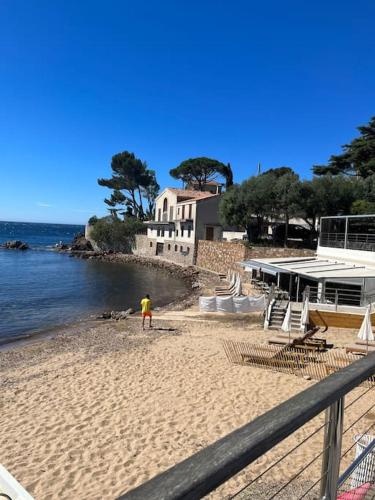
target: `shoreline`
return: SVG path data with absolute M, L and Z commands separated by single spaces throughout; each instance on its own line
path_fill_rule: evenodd
M 59 251 L 65 253 L 72 257 L 83 259 L 93 259 L 104 262 L 108 262 L 116 264 L 127 264 L 129 263 L 160 270 L 179 278 L 187 285 L 186 291 L 182 296 L 175 298 L 156 308 L 155 311 L 180 310 L 184 310 L 194 304 L 201 292 L 201 277 L 208 275 L 213 278 L 214 274 L 209 271 L 198 269 L 193 266 L 185 266 L 160 259 L 136 256 L 131 254 L 114 253 L 108 254 L 90 251 Z M 31 344 L 40 341 L 53 339 L 54 335 L 61 335 L 73 329 L 78 329 L 80 334 L 96 326 L 102 321 L 108 323 L 115 320 L 108 319 L 104 320 L 99 317 L 103 310 L 99 310 L 94 313 L 90 313 L 86 316 L 80 317 L 66 323 L 47 326 L 37 331 L 26 332 L 13 337 L 0 339 L 0 352 L 4 352 Z M 131 315 L 136 316 L 138 311 Z

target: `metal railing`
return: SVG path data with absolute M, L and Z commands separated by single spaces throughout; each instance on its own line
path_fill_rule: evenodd
M 311 460 L 311 464 L 322 455 L 322 475 L 309 489 L 313 489 L 320 482 L 320 498 L 335 500 L 339 476 L 342 436 L 353 424 L 343 432 L 344 396 L 375 374 L 375 352 L 333 374 L 226 436 L 187 459 L 119 498 L 123 500 L 157 500 L 197 499 L 205 496 L 248 466 L 324 411 L 326 411 L 326 421 L 313 434 L 324 427 L 325 434 L 322 452 Z M 263 496 L 259 495 L 255 498 L 274 498 L 290 484 L 292 480 L 300 475 L 299 470 L 288 482 L 271 495 Z M 302 469 L 304 470 L 309 466 L 310 462 Z M 306 497 L 305 492 L 300 498 Z
M 331 304 L 340 305 L 361 306 L 362 302 L 362 294 L 361 290 L 345 288 L 326 287 L 321 290 L 317 287 L 309 286 L 309 302 Z
M 339 493 L 350 492 L 352 493 L 352 500 L 363 499 L 363 495 L 368 491 L 370 484 L 375 482 L 375 438 L 367 435 L 366 437 L 369 442 L 363 449 L 339 478 L 337 489 Z M 359 437 L 361 438 L 356 440 L 359 444 L 364 435 Z M 375 489 L 373 488 L 373 493 L 375 498 Z
M 328 247 L 341 248 L 356 250 L 371 251 L 375 251 L 375 234 L 367 233 L 338 233 L 322 232 L 320 235 L 320 246 Z
M 321 233 L 320 236 L 319 242 L 320 246 L 329 247 L 341 248 L 345 248 L 345 233 L 334 233 L 324 232 L 326 233 Z

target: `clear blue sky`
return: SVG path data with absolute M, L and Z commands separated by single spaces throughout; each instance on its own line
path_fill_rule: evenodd
M 258 160 L 264 169 L 284 165 L 292 166 L 302 177 L 310 177 L 312 164 L 324 162 L 357 134 L 355 127 L 368 121 L 375 112 L 375 2 L 371 0 L 338 0 L 306 2 L 299 0 L 240 1 L 202 0 L 87 1 L 81 0 L 0 0 L 0 220 L 14 220 L 82 223 L 92 214 L 104 215 L 106 211 L 102 199 L 110 193 L 96 183 L 97 178 L 110 176 L 110 156 L 124 150 L 131 150 L 155 169 L 162 187 L 175 184 L 168 176 L 169 169 L 188 157 L 209 156 L 232 164 L 236 182 L 254 174 Z

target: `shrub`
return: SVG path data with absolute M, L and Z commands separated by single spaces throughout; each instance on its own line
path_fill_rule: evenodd
M 99 220 L 97 216 L 93 215 L 95 216 L 90 217 L 88 221 L 88 224 L 92 226 L 94 226 L 98 221 Z
M 135 240 L 135 235 L 144 228 L 144 224 L 135 218 L 130 217 L 123 221 L 106 218 L 98 219 L 92 230 L 91 237 L 101 249 L 106 251 L 111 250 L 116 252 L 131 253 Z

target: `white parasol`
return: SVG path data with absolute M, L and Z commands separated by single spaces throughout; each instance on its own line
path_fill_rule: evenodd
M 287 309 L 281 328 L 283 331 L 289 333 L 289 341 L 290 343 L 291 324 L 291 303 L 289 302 Z
M 301 316 L 301 327 L 300 325 L 301 330 L 305 330 L 306 324 L 308 324 L 309 320 L 309 302 L 307 297 L 304 302 L 302 311 Z
M 358 338 L 364 341 L 366 341 L 367 345 L 367 352 L 368 350 L 368 341 L 372 341 L 374 340 L 374 336 L 372 331 L 371 316 L 370 312 L 371 306 L 370 304 L 367 308 L 365 315 L 358 334 Z

